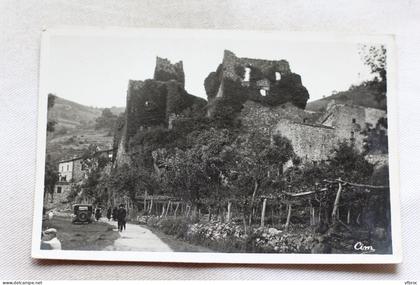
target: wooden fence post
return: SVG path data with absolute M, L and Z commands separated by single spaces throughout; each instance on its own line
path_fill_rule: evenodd
M 279 211 L 278 209 L 279 214 L 279 218 L 278 225 L 281 225 L 282 223 L 282 204 L 280 201 L 279 206 Z
M 165 215 L 165 218 L 168 214 L 168 211 L 169 213 L 172 206 L 171 201 L 169 201 L 167 207 Z
M 342 190 L 342 185 L 340 181 L 338 184 L 339 186 L 334 203 L 334 205 L 331 217 L 332 217 L 332 222 L 335 223 L 336 223 L 337 219 L 337 215 L 339 203 L 340 197 Z
M 261 221 L 260 226 L 263 227 L 264 227 L 265 221 L 265 216 L 266 208 L 267 198 L 264 198 L 262 207 L 261 216 Z
M 165 204 L 166 203 L 162 202 L 162 210 L 161 217 L 164 217 L 165 213 Z
M 228 203 L 227 211 L 227 215 L 226 219 L 228 223 L 229 222 L 231 221 L 231 206 L 232 202 L 230 200 Z
M 212 215 L 212 210 L 211 206 L 208 206 L 208 210 L 209 214 L 208 220 L 210 223 Z
M 151 199 L 149 211 L 149 214 L 152 214 L 153 202 L 153 196 Z
M 348 207 L 347 216 L 347 224 L 350 224 L 350 219 L 351 215 L 350 217 L 351 212 L 350 211 L 350 207 Z
M 174 214 L 175 219 L 177 217 L 177 213 L 179 206 L 180 202 L 177 202 Z
M 290 224 L 291 213 L 292 209 L 292 206 L 289 202 L 288 207 L 288 211 L 287 218 L 285 226 L 286 231 L 287 230 Z
M 314 221 L 314 209 L 312 205 L 310 205 L 309 210 L 310 221 L 310 225 L 313 226 L 315 224 Z
M 147 190 L 145 190 L 144 199 L 144 203 L 143 212 L 146 212 L 147 210 Z

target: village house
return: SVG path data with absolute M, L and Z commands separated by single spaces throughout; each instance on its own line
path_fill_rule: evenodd
M 76 184 L 81 182 L 85 178 L 86 174 L 86 170 L 83 163 L 84 157 L 76 157 L 69 159 L 63 160 L 58 163 L 58 180 L 54 187 L 53 193 L 45 196 L 45 205 L 47 208 L 59 206 L 59 205 L 69 203 L 67 198 L 72 189 Z M 94 156 L 104 156 L 108 158 L 112 161 L 113 155 L 113 149 L 97 151 Z M 110 171 L 110 163 L 109 168 L 105 171 Z

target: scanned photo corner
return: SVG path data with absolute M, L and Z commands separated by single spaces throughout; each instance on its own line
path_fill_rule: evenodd
M 244 32 L 211 30 L 109 29 L 51 29 L 43 33 L 41 48 L 37 172 L 32 252 L 33 258 L 91 260 L 226 263 L 398 263 L 402 260 L 400 239 L 395 50 L 394 36 L 369 36 L 266 32 Z

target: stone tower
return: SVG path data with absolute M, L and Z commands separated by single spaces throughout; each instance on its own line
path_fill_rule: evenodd
M 156 65 L 154 73 L 154 79 L 160 81 L 164 81 L 175 80 L 181 84 L 184 89 L 185 83 L 185 76 L 183 68 L 183 64 L 182 61 L 172 64 L 168 59 L 157 57 L 156 60 Z
M 127 155 L 130 151 L 129 147 L 131 138 L 139 132 L 146 131 L 154 127 L 162 127 L 167 128 L 171 126 L 171 121 L 175 119 L 187 108 L 204 108 L 207 102 L 205 100 L 190 94 L 184 89 L 185 81 L 185 77 L 183 69 L 182 61 L 172 64 L 169 60 L 157 57 L 155 70 L 153 79 L 139 80 L 129 80 L 127 92 L 126 114 L 124 127 L 121 130 L 121 135 L 119 140 L 113 143 L 118 146 L 118 149 L 116 158 L 117 164 L 128 163 Z

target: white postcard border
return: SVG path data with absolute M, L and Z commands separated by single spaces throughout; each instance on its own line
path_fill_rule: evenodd
M 43 31 L 41 43 L 38 104 L 38 120 L 36 170 L 36 186 L 34 198 L 34 209 L 32 239 L 32 258 L 44 259 L 115 261 L 164 262 L 191 263 L 271 264 L 379 264 L 398 263 L 402 262 L 402 257 L 399 190 L 400 192 L 399 174 L 398 129 L 397 104 L 397 70 L 395 37 L 391 35 L 359 35 L 336 32 L 332 33 L 260 31 L 213 30 L 153 29 L 124 28 L 110 27 L 106 28 L 80 27 L 63 27 Z M 258 253 L 212 253 L 178 252 L 141 252 L 119 251 L 81 251 L 65 250 L 57 251 L 40 249 L 40 242 L 42 227 L 42 217 L 46 140 L 47 110 L 47 88 L 49 84 L 49 78 L 47 78 L 47 62 L 49 58 L 51 36 L 71 36 L 69 35 L 88 36 L 137 37 L 141 36 L 152 38 L 158 36 L 181 38 L 201 37 L 228 38 L 236 37 L 241 38 L 267 39 L 275 36 L 280 37 L 286 41 L 300 41 L 345 42 L 382 43 L 386 45 L 387 51 L 387 101 L 388 123 L 389 157 L 391 217 L 392 241 L 392 254 L 280 254 Z

